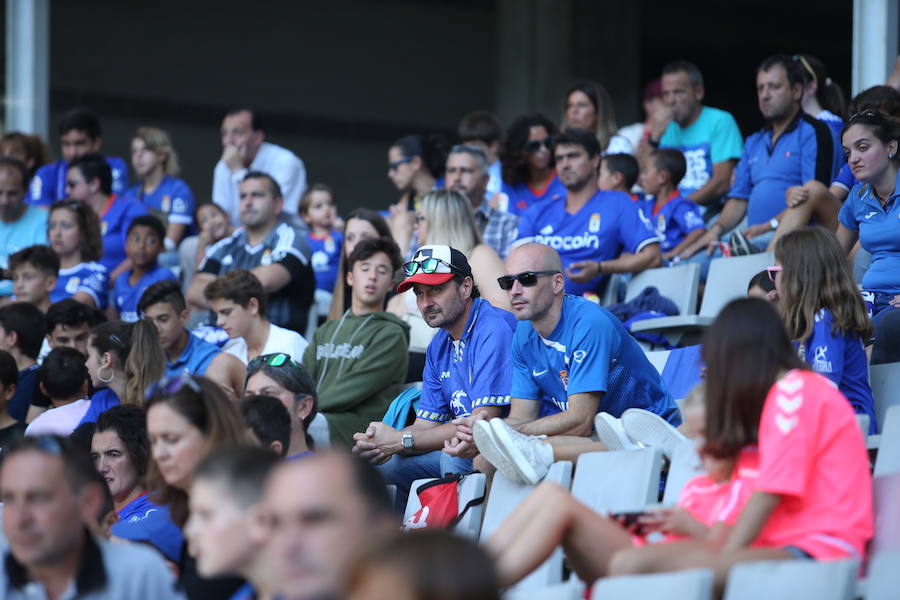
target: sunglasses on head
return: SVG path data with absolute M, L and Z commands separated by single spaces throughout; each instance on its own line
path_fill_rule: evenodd
M 299 366 L 291 357 L 290 355 L 283 353 L 272 353 L 270 354 L 260 355 L 252 359 L 249 363 L 247 369 L 257 368 L 263 364 L 274 367 L 280 367 L 286 365 L 295 366 Z
M 145 398 L 149 399 L 159 394 L 166 396 L 171 396 L 177 393 L 185 387 L 187 387 L 198 394 L 202 394 L 202 390 L 195 380 L 188 373 L 183 373 L 164 378 L 158 382 L 152 384 L 148 389 Z
M 880 112 L 873 109 L 866 109 L 857 112 L 851 115 L 848 119 L 848 123 L 861 118 L 866 119 L 872 119 L 883 120 L 887 117 Z
M 536 285 L 538 280 L 538 276 L 543 275 L 551 275 L 560 274 L 562 271 L 552 270 L 546 270 L 544 271 L 528 271 L 519 273 L 515 275 L 506 275 L 502 276 L 497 279 L 499 285 L 501 289 L 507 291 L 511 289 L 516 280 L 524 287 L 531 287 Z
M 768 275 L 770 280 L 774 282 L 776 277 L 777 273 L 783 271 L 783 267 L 776 265 L 774 266 L 770 266 L 766 268 Z
M 412 161 L 414 157 L 407 157 L 405 158 L 399 159 L 395 161 L 389 162 L 388 167 L 388 171 L 393 171 L 403 164 L 407 163 Z
M 525 148 L 527 152 L 531 153 L 535 153 L 539 151 L 543 146 L 549 150 L 551 149 L 551 139 L 552 138 L 548 137 L 541 140 L 531 140 L 526 143 Z
M 410 277 L 418 273 L 423 273 L 428 274 L 435 273 L 442 264 L 455 273 L 462 274 L 458 268 L 447 262 L 437 258 L 427 258 L 422 260 L 413 260 L 408 262 L 403 265 L 403 269 L 405 277 Z

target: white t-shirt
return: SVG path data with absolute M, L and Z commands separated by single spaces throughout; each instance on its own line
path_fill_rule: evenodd
M 303 354 L 308 344 L 304 337 L 296 332 L 270 323 L 270 330 L 268 338 L 261 354 L 286 353 L 296 362 L 302 362 Z M 244 338 L 236 338 L 228 341 L 223 348 L 224 352 L 234 355 L 246 365 L 248 361 L 247 345 Z
M 29 424 L 25 431 L 25 436 L 34 436 L 52 434 L 63 436 L 69 436 L 78 425 L 87 412 L 91 402 L 86 399 L 82 399 L 56 408 L 52 408 L 41 414 Z

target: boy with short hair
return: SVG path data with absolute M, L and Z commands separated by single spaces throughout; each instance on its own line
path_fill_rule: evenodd
M 299 333 L 278 326 L 270 322 L 266 316 L 266 296 L 260 281 L 252 272 L 242 269 L 235 269 L 209 283 L 204 291 L 205 297 L 216 317 L 216 325 L 224 329 L 231 339 L 223 346 L 223 351 L 235 356 L 245 365 L 256 356 L 281 352 L 287 354 L 299 362 L 308 343 Z
M 52 304 L 46 313 L 46 320 L 47 332 L 45 341 L 46 347 L 46 354 L 42 346 L 42 354 L 46 355 L 50 350 L 60 347 L 73 347 L 86 356 L 88 339 L 92 328 L 107 320 L 102 311 L 84 304 L 72 298 L 68 298 Z
M 125 251 L 132 267 L 115 280 L 113 296 L 114 300 L 112 310 L 122 321 L 133 322 L 138 320 L 137 308 L 142 294 L 149 287 L 157 282 L 177 278 L 170 270 L 158 264 L 158 256 L 164 249 L 165 229 L 162 223 L 157 217 L 150 215 L 141 215 L 133 219 L 127 229 Z
M 137 309 L 141 315 L 152 320 L 159 332 L 161 345 L 166 356 L 168 377 L 182 374 L 203 375 L 218 383 L 231 395 L 238 397 L 242 394 L 245 367 L 237 358 L 230 354 L 222 352 L 219 348 L 190 333 L 185 327 L 189 316 L 184 295 L 177 280 L 163 280 L 152 285 L 143 293 Z
M 47 311 L 51 305 L 50 294 L 56 285 L 60 267 L 60 260 L 50 247 L 43 245 L 35 245 L 20 250 L 9 257 L 8 269 L 12 277 L 15 300 L 33 304 L 43 312 Z
M 46 322 L 44 314 L 35 306 L 26 302 L 15 302 L 0 308 L 0 348 L 10 353 L 15 360 L 18 371 L 18 383 L 15 393 L 7 405 L 8 413 L 18 421 L 29 422 L 50 405 L 50 400 L 39 390 L 37 359 L 46 330 Z
M 2 454 L 2 449 L 12 440 L 23 435 L 26 428 L 26 424 L 18 421 L 9 414 L 8 405 L 16 391 L 18 376 L 18 370 L 14 358 L 6 351 L 0 349 L 0 454 Z
M 260 443 L 261 447 L 269 449 L 281 458 L 286 456 L 290 445 L 291 435 L 291 419 L 287 409 L 281 400 L 273 396 L 267 395 L 249 395 L 239 400 L 239 408 L 245 421 Z
M 48 354 L 39 370 L 40 390 L 51 399 L 51 408 L 38 416 L 28 426 L 24 434 L 31 436 L 44 435 L 54 435 L 69 436 L 77 426 L 89 408 L 88 391 L 89 374 L 85 362 L 85 356 L 73 348 L 56 348 Z
M 632 188 L 638 181 L 640 169 L 638 161 L 631 155 L 622 153 L 606 155 L 602 157 L 598 177 L 598 188 L 602 191 L 621 191 L 631 196 L 634 201 L 641 197 L 631 192 Z
M 677 258 L 680 252 L 688 248 L 698 239 L 704 235 L 706 230 L 704 222 L 697 205 L 681 196 L 677 186 L 686 173 L 686 160 L 680 151 L 672 149 L 661 149 L 655 151 L 650 157 L 645 168 L 640 177 L 642 186 L 649 198 L 638 203 L 645 217 L 649 219 L 660 238 L 660 248 L 663 259 L 668 261 Z
M 311 262 L 316 278 L 316 290 L 332 294 L 338 273 L 343 239 L 342 233 L 336 230 L 335 225 L 337 218 L 336 203 L 332 189 L 324 183 L 314 183 L 301 195 L 300 208 L 300 216 L 308 226 L 307 240 L 311 253 Z

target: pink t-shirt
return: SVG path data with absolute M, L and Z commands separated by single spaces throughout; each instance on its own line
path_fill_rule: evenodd
M 781 501 L 771 515 L 753 545 L 771 547 L 797 546 L 818 560 L 839 559 L 849 557 L 863 558 L 865 545 L 873 533 L 872 484 L 866 447 L 849 402 L 828 379 L 810 371 L 795 370 L 788 373 L 770 389 L 764 405 L 759 428 L 759 477 L 756 484 L 756 490 L 781 495 Z

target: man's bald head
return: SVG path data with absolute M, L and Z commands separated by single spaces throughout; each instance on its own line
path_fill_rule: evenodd
M 515 274 L 524 271 L 563 271 L 563 266 L 559 253 L 554 249 L 547 245 L 533 242 L 530 242 L 514 248 L 507 259 L 507 274 Z M 513 270 L 508 267 L 512 265 L 520 266 L 529 265 L 525 268 L 520 268 Z

